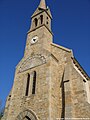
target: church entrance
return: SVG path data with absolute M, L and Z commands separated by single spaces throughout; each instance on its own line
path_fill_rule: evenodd
M 27 116 L 25 116 L 23 120 L 32 120 Z
M 35 114 L 30 110 L 26 110 L 22 112 L 17 116 L 16 120 L 38 120 Z

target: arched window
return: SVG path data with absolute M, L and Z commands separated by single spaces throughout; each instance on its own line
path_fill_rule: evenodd
M 35 25 L 36 28 L 38 24 L 38 19 L 36 18 L 34 19 Z
M 36 71 L 34 71 L 33 76 L 33 83 L 32 90 L 32 94 L 35 94 L 36 82 Z
M 46 22 L 47 24 L 48 26 L 48 21 Z
M 27 81 L 26 87 L 26 91 L 25 95 L 28 96 L 29 90 L 30 77 L 30 74 L 28 72 Z
M 27 116 L 25 116 L 25 120 L 27 119 L 28 120 L 32 120 Z
M 41 24 L 43 23 L 43 15 L 40 16 Z

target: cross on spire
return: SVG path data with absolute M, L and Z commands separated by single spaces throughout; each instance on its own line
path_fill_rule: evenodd
M 41 0 L 39 6 L 39 8 L 46 9 L 46 4 L 45 0 Z

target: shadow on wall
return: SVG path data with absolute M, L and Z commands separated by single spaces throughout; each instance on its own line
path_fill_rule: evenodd
M 60 87 L 61 87 L 62 100 L 62 107 L 61 118 L 64 120 L 65 120 L 65 94 L 64 81 L 64 72 L 62 78 L 62 79 Z

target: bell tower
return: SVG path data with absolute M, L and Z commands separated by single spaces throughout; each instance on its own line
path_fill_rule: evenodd
M 51 47 L 53 36 L 51 29 L 51 22 L 52 18 L 50 10 L 46 5 L 46 4 L 45 0 L 40 0 L 40 3 L 36 10 L 31 17 L 31 25 L 27 35 L 26 45 L 24 55 L 22 59 L 18 64 L 16 67 L 16 69 L 14 81 L 12 89 L 7 99 L 5 111 L 4 115 L 3 120 L 51 120 L 51 105 L 50 101 L 51 97 L 50 92 L 51 86 L 50 88 L 51 74 L 51 51 Z
M 29 55 L 36 54 L 37 54 L 37 51 L 40 55 L 42 51 L 42 50 L 46 50 L 50 51 L 50 45 L 52 42 L 52 35 L 51 26 L 51 22 L 52 18 L 50 10 L 47 6 L 46 8 L 46 4 L 45 0 L 41 0 L 39 5 L 36 10 L 31 17 L 31 26 L 29 32 L 28 30 L 27 41 L 25 52 L 25 56 L 27 56 L 29 52 Z
M 4 115 L 2 119 L 3 120 L 57 120 L 70 118 L 71 120 L 74 118 L 90 118 L 90 78 L 83 69 L 73 55 L 72 50 L 69 49 L 62 46 L 57 45 L 52 42 L 53 41 L 53 37 L 51 29 L 51 22 L 52 18 L 50 10 L 46 5 L 45 0 L 40 0 L 40 3 L 38 7 L 34 13 L 31 17 L 31 26 L 27 34 L 27 37 L 25 50 L 23 58 L 21 60 L 16 67 L 15 75 L 14 80 L 13 86 L 7 98 Z
M 31 17 L 32 21 L 30 31 L 34 30 L 42 26 L 46 26 L 46 27 L 50 32 L 51 30 L 51 20 L 52 18 L 51 13 L 49 8 L 47 7 L 46 6 L 45 0 L 41 0 L 41 1 L 38 7 L 34 13 Z

